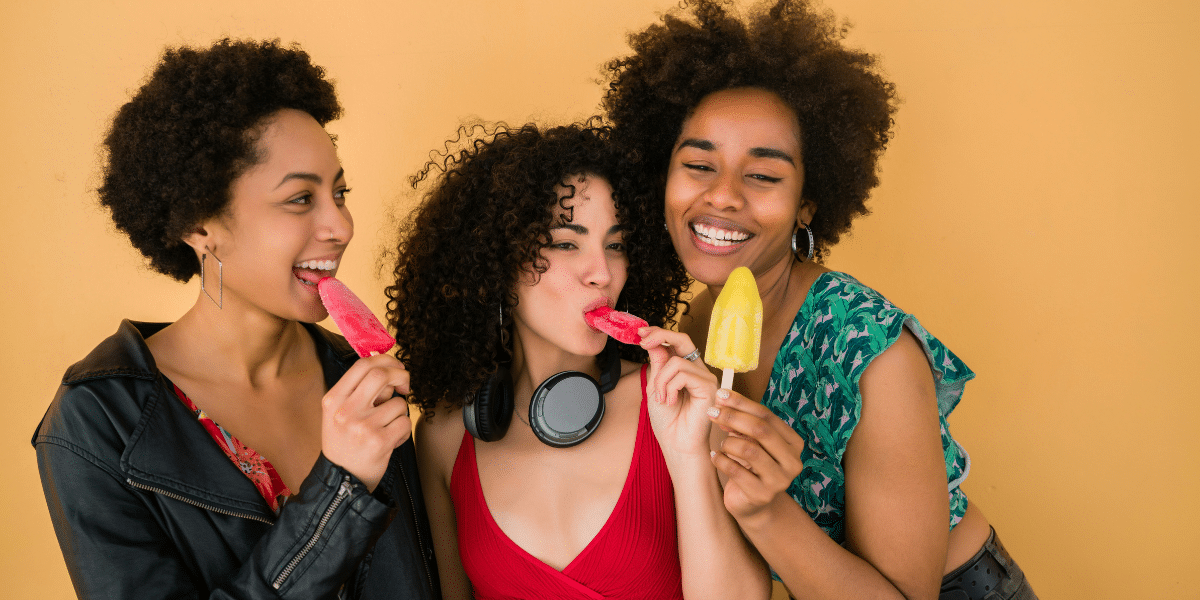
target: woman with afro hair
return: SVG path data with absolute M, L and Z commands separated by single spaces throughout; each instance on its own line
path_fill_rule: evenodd
M 345 175 L 325 124 L 342 114 L 332 84 L 301 49 L 268 42 L 220 41 L 208 48 L 169 48 L 148 80 L 117 113 L 107 134 L 100 200 L 153 269 L 182 282 L 200 276 L 200 291 L 193 306 L 174 323 L 121 322 L 117 332 L 69 370 L 33 439 L 50 514 L 79 598 L 435 598 L 439 587 L 416 469 L 406 401 L 392 395 L 408 392 L 408 374 L 393 356 L 358 359 L 344 339 L 313 324 L 327 317 L 314 283 L 334 273 L 353 234 Z
M 668 233 L 688 273 L 706 286 L 694 299 L 679 328 L 693 339 L 704 339 L 714 303 L 732 269 L 743 265 L 753 272 L 764 306 L 759 367 L 736 378 L 732 390 L 721 390 L 711 414 L 713 463 L 722 475 L 725 507 L 792 595 L 799 598 L 1035 598 L 1027 580 L 1000 543 L 987 519 L 959 488 L 969 469 L 968 455 L 949 435 L 946 419 L 973 373 L 917 320 L 847 274 L 828 270 L 818 262 L 860 214 L 877 179 L 877 162 L 890 136 L 897 97 L 872 56 L 844 46 L 845 27 L 804 0 L 780 0 L 739 19 L 717 1 L 697 0 L 686 15 L 674 13 L 630 38 L 633 54 L 608 63 L 609 87 L 603 102 L 615 136 L 648 175 L 657 179 Z
M 718 384 L 703 365 L 683 359 L 696 349 L 685 335 L 656 327 L 672 321 L 686 276 L 661 229 L 661 207 L 609 139 L 609 132 L 590 123 L 539 130 L 534 124 L 470 137 L 414 177 L 414 186 L 436 173 L 417 209 L 402 228 L 388 312 L 423 415 L 416 429 L 419 458 L 445 598 L 654 598 L 767 598 L 771 584 L 766 570 L 723 507 L 717 474 L 709 462 L 706 411 Z M 638 315 L 654 326 L 627 325 L 619 345 L 584 315 L 614 309 Z M 669 404 L 647 401 L 647 390 L 689 390 L 688 400 Z M 603 318 L 626 323 L 620 314 Z

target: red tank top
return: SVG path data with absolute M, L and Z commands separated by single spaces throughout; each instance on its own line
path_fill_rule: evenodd
M 452 471 L 450 491 L 456 515 L 460 556 L 477 598 L 482 600 L 559 598 L 571 600 L 598 600 L 610 598 L 682 599 L 681 570 L 678 553 L 675 510 L 672 485 L 662 453 L 649 421 L 646 400 L 646 370 L 643 366 L 641 373 L 642 397 L 638 427 L 630 469 L 616 505 L 599 532 L 571 563 L 560 572 L 529 554 L 504 534 L 488 510 L 479 479 L 473 437 L 466 432 Z

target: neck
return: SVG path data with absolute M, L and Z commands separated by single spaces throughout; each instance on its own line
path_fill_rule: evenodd
M 514 350 L 510 370 L 513 380 L 514 401 L 519 411 L 527 411 L 534 389 L 544 381 L 553 375 L 563 371 L 578 371 L 588 374 L 598 381 L 601 373 L 594 356 L 583 356 L 569 353 L 551 344 L 524 344 L 518 331 L 514 330 L 513 341 Z
M 201 295 L 193 307 L 174 324 L 180 338 L 188 344 L 190 352 L 203 359 L 209 366 L 209 372 L 222 379 L 246 382 L 252 385 L 277 378 L 289 365 L 302 345 L 306 332 L 298 322 L 286 320 L 257 310 L 244 310 L 227 297 L 223 308 L 219 309 L 208 298 Z
M 774 314 L 785 308 L 788 304 L 787 300 L 791 291 L 797 288 L 809 263 L 800 263 L 788 256 L 788 259 L 779 261 L 762 273 L 754 273 L 755 281 L 763 307 L 765 324 Z M 705 292 L 709 294 L 713 307 L 723 287 L 724 281 L 720 285 L 707 286 Z

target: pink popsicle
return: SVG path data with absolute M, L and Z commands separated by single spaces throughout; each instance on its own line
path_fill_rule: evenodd
M 606 306 L 601 306 L 584 314 L 584 318 L 588 325 L 605 333 L 623 343 L 630 344 L 638 344 L 642 337 L 636 332 L 639 328 L 649 326 L 646 321 L 631 314 L 615 310 Z
M 394 340 L 377 318 L 358 297 L 342 283 L 333 277 L 324 277 L 318 283 L 318 290 L 321 300 L 343 335 L 358 354 L 363 357 L 384 353 L 391 349 L 394 344 Z

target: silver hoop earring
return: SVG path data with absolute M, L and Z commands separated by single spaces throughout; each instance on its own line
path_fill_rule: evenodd
M 794 255 L 799 262 L 805 262 L 810 261 L 814 258 L 815 244 L 814 236 L 811 229 L 807 223 L 801 222 L 793 232 L 791 239 L 791 249 Z M 807 234 L 808 241 L 806 255 L 802 259 L 798 250 L 798 233 L 802 227 Z
M 223 263 L 215 254 L 205 246 L 206 253 L 202 253 L 201 266 L 201 290 L 219 309 L 223 308 Z M 215 299 L 208 290 L 206 283 L 206 258 L 208 254 L 212 254 L 218 265 L 218 295 Z

